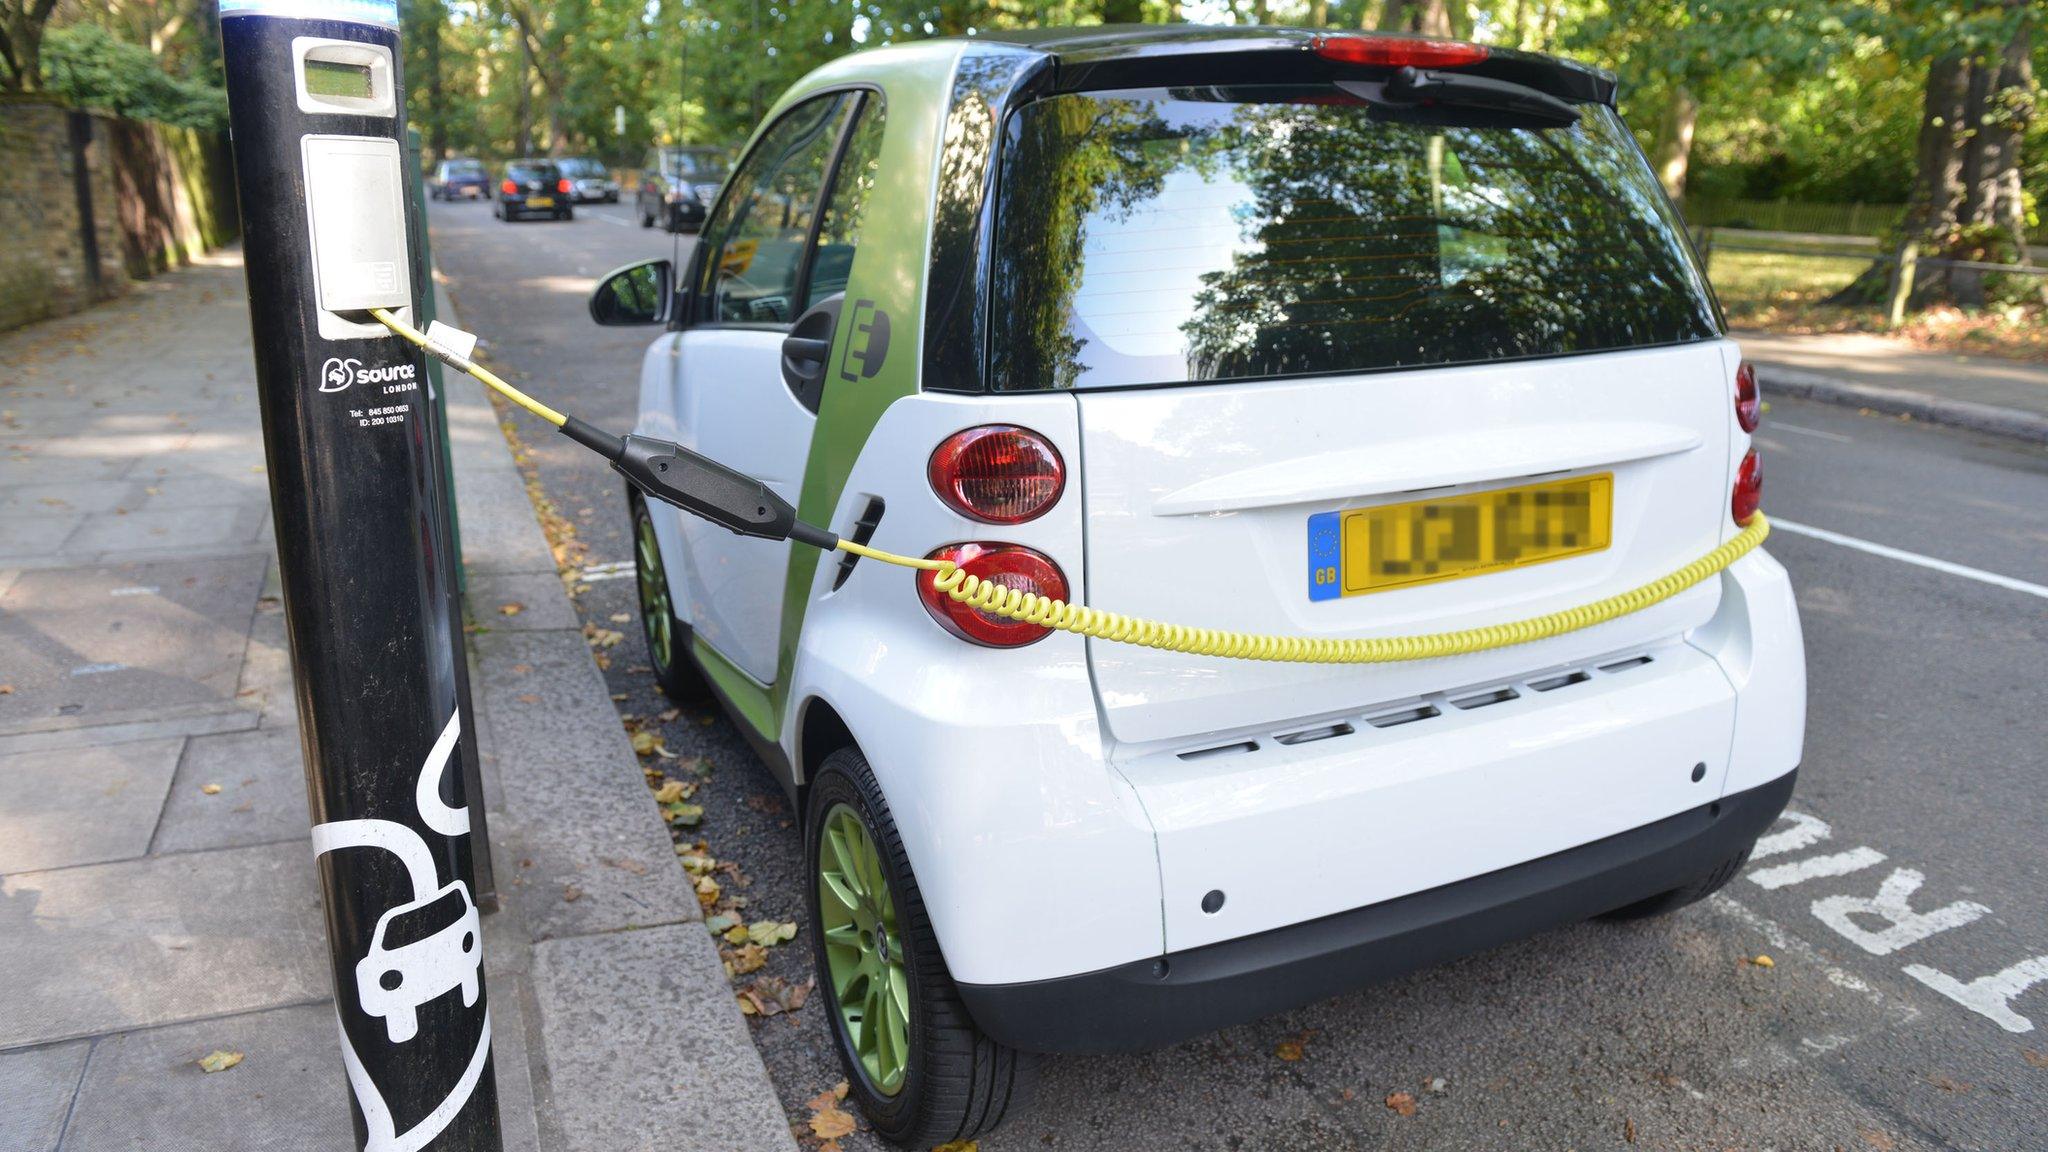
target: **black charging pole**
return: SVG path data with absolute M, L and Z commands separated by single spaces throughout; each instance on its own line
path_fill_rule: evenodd
M 501 1149 L 472 855 L 472 817 L 456 747 L 462 736 L 459 628 L 448 609 L 454 575 L 438 432 L 421 355 L 366 314 L 378 306 L 412 321 L 427 284 L 414 284 L 410 264 L 422 229 L 402 174 L 404 120 L 396 0 L 221 0 L 222 36 L 258 383 L 317 863 L 325 904 L 341 1045 L 359 1147 L 374 1152 Z

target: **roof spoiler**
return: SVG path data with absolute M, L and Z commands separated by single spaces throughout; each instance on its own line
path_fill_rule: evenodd
M 1615 105 L 1617 82 L 1610 72 L 1543 54 L 1397 33 L 1327 33 L 1274 29 L 1258 35 L 1188 36 L 1167 40 L 1107 28 L 1102 35 L 1037 46 L 1054 57 L 1050 89 L 1055 92 L 1177 86 L 1223 87 L 1263 84 L 1292 84 L 1387 78 L 1403 66 L 1441 69 L 1516 84 L 1571 103 Z

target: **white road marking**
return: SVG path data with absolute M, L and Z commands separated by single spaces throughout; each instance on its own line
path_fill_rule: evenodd
M 633 225 L 629 221 L 609 215 L 593 212 L 587 214 L 592 218 L 611 224 L 623 227 L 630 227 Z
M 1773 530 L 1812 538 L 1882 557 L 2042 598 L 2048 600 L 2048 587 L 1987 571 L 1790 521 L 1772 517 L 1771 524 Z
M 1802 850 L 1829 838 L 1833 832 L 1826 822 L 1807 814 L 1789 809 L 1781 813 L 1781 819 L 1792 822 L 1791 828 L 1759 838 L 1752 849 L 1750 860 L 1755 861 L 1775 855 Z
M 1867 847 L 1860 846 L 1849 851 L 1808 858 L 1747 873 L 1747 879 L 1765 889 L 1773 890 L 1814 879 L 1846 875 L 1883 862 L 1886 858 L 1882 853 Z
M 2009 1032 L 2024 1033 L 2033 1030 L 2033 1021 L 2011 1009 L 2010 1002 L 2031 986 L 2048 980 L 2048 955 L 2032 957 L 1999 972 L 1966 983 L 1929 966 L 1916 964 L 1903 968 L 1905 973 L 1955 1001 L 1991 1019 Z
M 1768 426 L 1773 430 L 1785 431 L 1840 443 L 1855 443 L 1854 438 L 1850 436 L 1822 430 L 1806 428 L 1779 420 L 1773 419 Z
M 587 582 L 592 582 L 633 577 L 636 573 L 633 561 L 619 561 L 586 566 L 579 574 L 578 579 Z
M 1897 868 L 1884 880 L 1876 897 L 1839 895 L 1816 900 L 1810 908 L 1817 919 L 1873 955 L 1884 956 L 1941 932 L 1969 924 L 1991 911 L 1987 906 L 1970 901 L 1958 901 L 1925 913 L 1912 910 L 1909 900 L 1926 879 L 1917 869 Z M 1855 922 L 1854 915 L 1880 918 L 1888 923 L 1882 930 L 1872 931 Z

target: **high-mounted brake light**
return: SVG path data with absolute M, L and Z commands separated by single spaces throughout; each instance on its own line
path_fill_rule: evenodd
M 1071 594 L 1063 573 L 1051 559 L 1031 549 L 1008 543 L 965 543 L 941 547 L 930 554 L 930 559 L 951 560 L 968 574 L 1002 587 L 1067 601 Z M 922 603 L 937 622 L 956 637 L 991 647 L 1017 647 L 1042 639 L 1051 630 L 1035 624 L 1007 619 L 957 602 L 936 587 L 936 573 L 925 571 L 918 573 L 917 586 Z
M 1740 365 L 1735 375 L 1735 412 L 1741 429 L 1746 433 L 1753 433 L 1760 423 L 1761 405 L 1758 383 L 1753 366 L 1746 362 Z
M 570 181 L 566 178 L 562 178 L 557 181 L 557 193 L 565 195 L 570 194 L 571 188 Z
M 1735 524 L 1746 527 L 1755 516 L 1760 508 L 1762 477 L 1760 458 L 1756 449 L 1751 449 L 1741 461 L 1731 497 L 1731 511 Z
M 1007 525 L 1025 522 L 1043 514 L 1058 501 L 1064 486 L 1064 465 L 1058 453 L 1041 434 L 1013 425 L 983 425 L 955 433 L 940 444 L 928 462 L 928 477 L 934 490 L 944 503 L 960 514 L 982 522 Z
M 1337 35 L 1316 37 L 1312 48 L 1318 56 L 1344 63 L 1370 66 L 1435 68 L 1467 66 L 1487 60 L 1491 52 L 1486 46 L 1466 42 L 1377 35 Z
M 519 188 L 515 181 L 506 178 L 501 185 L 501 190 L 505 195 L 510 196 L 518 194 Z

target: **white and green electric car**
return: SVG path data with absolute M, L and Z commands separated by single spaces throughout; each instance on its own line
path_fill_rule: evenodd
M 1613 78 L 1563 60 L 1444 41 L 1254 29 L 1125 28 L 925 42 L 860 53 L 820 68 L 779 100 L 722 189 L 688 265 L 622 268 L 592 298 L 601 320 L 663 325 L 644 360 L 638 426 L 766 481 L 814 525 L 894 553 L 950 557 L 996 583 L 1176 623 L 1318 638 L 1460 630 L 1555 612 L 1649 583 L 1732 538 L 1757 508 L 1756 395 L 1679 221 L 1613 106 Z M 1095 640 L 964 609 L 903 568 L 746 536 L 635 498 L 641 599 L 657 674 L 671 694 L 716 693 L 803 811 L 819 984 L 856 1101 L 885 1137 L 923 1145 L 986 1130 L 1023 1098 L 1034 1054 L 1156 1047 L 1587 916 L 1673 909 L 1725 884 L 1790 795 L 1805 727 L 1802 636 L 1785 570 L 1761 550 L 1655 606 L 1561 636 L 1459 656 L 1347 667 L 1218 659 Z

